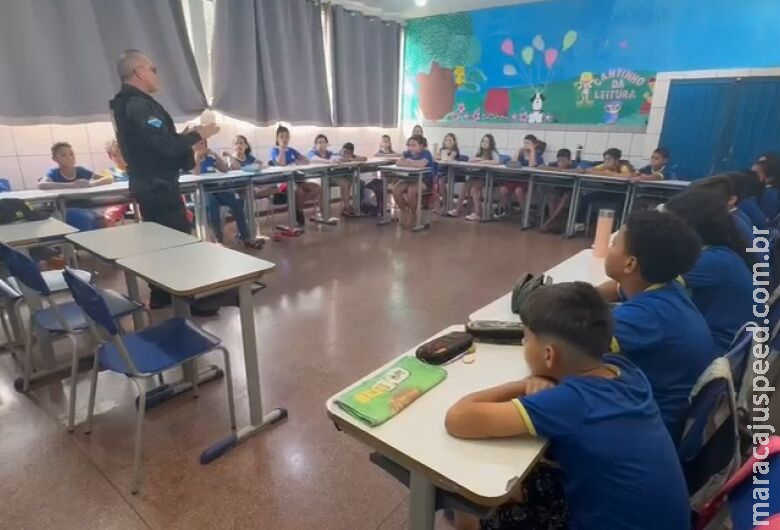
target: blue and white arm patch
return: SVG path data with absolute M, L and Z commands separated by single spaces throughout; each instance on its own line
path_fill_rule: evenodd
M 151 116 L 147 121 L 147 125 L 149 125 L 155 128 L 161 128 L 163 125 L 163 121 L 156 117 Z

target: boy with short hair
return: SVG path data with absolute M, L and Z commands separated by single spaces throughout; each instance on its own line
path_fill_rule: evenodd
M 613 240 L 605 259 L 605 271 L 610 280 L 598 287 L 607 302 L 623 302 L 612 310 L 615 324 L 612 352 L 622 353 L 643 370 L 649 380 L 663 419 L 675 443 L 680 440 L 683 430 L 690 393 L 697 380 L 718 354 L 706 321 L 678 279 L 693 268 L 700 253 L 701 243 L 695 232 L 674 214 L 655 211 L 642 211 L 632 214 Z
M 521 311 L 521 319 L 525 325 L 525 359 L 533 376 L 466 396 L 450 408 L 445 419 L 446 429 L 455 437 L 474 439 L 528 435 L 546 438 L 550 443 L 550 454 L 559 464 L 569 521 L 550 521 L 549 507 L 524 505 L 501 507 L 489 528 L 536 529 L 544 528 L 682 530 L 690 528 L 690 511 L 686 485 L 675 448 L 663 424 L 648 381 L 640 369 L 624 356 L 606 354 L 612 334 L 612 322 L 609 307 L 593 286 L 582 281 L 541 287 L 531 294 Z M 455 520 L 459 529 L 478 528 L 476 518 L 459 514 Z M 534 491 L 527 478 L 523 485 L 529 487 L 524 496 L 528 500 Z M 549 499 L 559 512 L 560 499 Z
M 653 151 L 649 164 L 634 172 L 634 181 L 642 181 L 665 180 L 673 177 L 667 166 L 670 157 L 670 153 L 668 149 L 662 147 L 658 147 Z
M 561 214 L 565 211 L 566 207 L 570 204 L 571 194 L 570 188 L 558 188 L 554 186 L 549 186 L 544 195 L 547 209 L 549 209 L 549 215 L 547 219 L 540 227 L 540 232 L 550 232 L 556 225 L 560 224 L 559 220 L 562 220 Z M 563 148 L 558 150 L 555 162 L 552 162 L 549 167 L 561 170 L 574 170 L 579 166 L 572 159 L 572 153 L 568 148 Z M 563 230 L 560 225 L 555 232 Z
M 75 156 L 71 145 L 66 142 L 57 142 L 51 148 L 52 159 L 57 165 L 57 167 L 50 169 L 45 176 L 38 180 L 38 187 L 41 189 L 50 189 L 88 187 L 112 183 L 114 178 L 99 176 L 90 170 L 76 164 Z
M 415 225 L 416 217 L 421 213 L 416 211 L 417 205 L 417 194 L 425 191 L 418 189 L 418 184 L 401 180 L 393 186 L 392 191 L 394 199 L 400 210 L 400 220 L 401 226 L 409 228 Z M 434 168 L 435 164 L 432 153 L 426 148 L 427 140 L 418 134 L 409 138 L 407 142 L 407 149 L 397 163 L 398 166 L 416 168 Z M 423 184 L 429 191 L 433 184 L 433 171 L 423 176 Z
M 609 176 L 628 176 L 631 174 L 632 170 L 631 164 L 626 161 L 622 160 L 622 151 L 617 148 L 608 148 L 603 154 L 603 162 L 591 168 L 588 172 L 598 174 Z

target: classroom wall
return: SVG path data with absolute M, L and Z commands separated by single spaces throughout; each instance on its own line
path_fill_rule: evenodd
M 111 122 L 99 122 L 71 125 L 0 126 L 0 178 L 10 179 L 13 189 L 34 188 L 39 178 L 54 165 L 50 155 L 50 146 L 57 141 L 67 141 L 73 146 L 78 164 L 99 172 L 111 164 L 104 150 L 105 143 L 115 138 Z M 293 140 L 291 145 L 304 153 L 310 149 L 315 135 L 322 132 L 328 136 L 334 151 L 348 141 L 355 143 L 358 154 L 369 156 L 375 152 L 382 134 L 390 134 L 396 144 L 401 138 L 399 129 L 361 128 L 338 128 L 292 127 Z M 257 156 L 265 161 L 274 142 L 275 127 L 259 127 L 212 112 L 207 112 L 201 117 L 205 121 L 214 121 L 220 124 L 221 130 L 210 142 L 210 147 L 216 151 L 230 148 L 234 135 L 239 133 L 247 136 Z M 179 124 L 180 129 L 186 124 Z
M 503 152 L 516 152 L 524 134 L 533 133 L 548 142 L 548 157 L 558 148 L 584 145 L 586 157 L 599 159 L 605 147 L 619 147 L 634 164 L 644 163 L 657 143 L 663 119 L 669 83 L 672 78 L 762 75 L 778 75 L 780 52 L 773 39 L 780 20 L 780 11 L 771 0 L 746 0 L 737 6 L 728 0 L 710 0 L 705 7 L 697 0 L 550 0 L 541 2 L 413 20 L 406 26 L 402 128 L 408 132 L 415 123 L 423 122 L 429 140 L 439 142 L 447 130 L 458 132 L 464 152 L 472 154 L 483 132 L 493 132 Z M 537 91 L 545 94 L 540 124 L 530 123 L 531 98 Z M 588 74 L 594 82 L 584 99 L 582 80 Z

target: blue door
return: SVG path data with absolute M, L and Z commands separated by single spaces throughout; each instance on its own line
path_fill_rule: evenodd
M 671 150 L 671 165 L 675 167 L 680 179 L 693 180 L 712 174 L 722 166 L 724 155 L 728 150 L 730 135 L 727 128 L 734 104 L 734 79 L 708 79 L 704 80 L 675 80 L 671 82 L 659 145 Z
M 725 170 L 742 170 L 750 167 L 761 154 L 768 152 L 780 153 L 780 77 L 763 77 L 761 78 L 746 78 L 735 80 L 736 95 L 731 130 L 733 131 Z

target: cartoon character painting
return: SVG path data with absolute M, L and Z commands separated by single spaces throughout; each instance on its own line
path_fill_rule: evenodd
M 532 112 L 528 116 L 528 123 L 543 123 L 544 119 L 544 115 L 542 111 L 544 102 L 546 98 L 540 91 L 536 91 L 534 96 L 530 100 L 532 104 Z
M 591 92 L 594 86 L 599 83 L 592 72 L 584 72 L 580 75 L 580 79 L 574 83 L 575 88 L 579 91 L 579 100 L 575 103 L 579 106 L 587 106 L 589 107 L 593 105 L 593 101 L 591 97 Z
M 612 101 L 605 104 L 604 107 L 605 112 L 604 117 L 604 124 L 614 124 L 618 122 L 620 110 L 622 109 L 622 101 Z
M 652 105 L 654 91 L 656 80 L 655 76 L 648 79 L 647 84 L 649 88 L 649 91 L 643 94 L 644 100 L 640 108 L 640 114 L 645 115 L 649 115 Z

